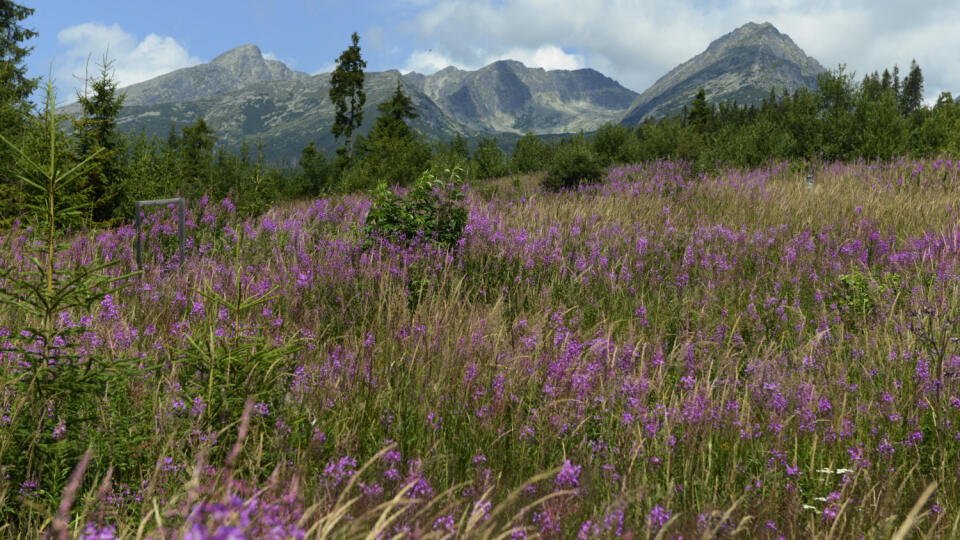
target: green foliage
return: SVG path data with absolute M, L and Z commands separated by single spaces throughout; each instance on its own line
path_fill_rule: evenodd
M 581 136 L 562 144 L 557 147 L 546 176 L 542 182 L 543 187 L 552 191 L 575 188 L 581 184 L 596 183 L 602 178 L 603 168 L 596 155 Z
M 501 177 L 505 175 L 509 172 L 506 159 L 506 155 L 499 145 L 496 137 L 490 137 L 484 136 L 480 140 L 472 158 L 473 172 L 472 177 L 475 179 L 485 179 Z
M 77 98 L 82 110 L 81 115 L 73 119 L 76 160 L 80 161 L 96 154 L 87 173 L 86 184 L 89 190 L 91 216 L 94 222 L 103 223 L 114 219 L 119 206 L 124 203 L 130 204 L 134 201 L 123 198 L 123 140 L 117 131 L 117 121 L 125 96 L 118 93 L 118 84 L 111 72 L 112 63 L 105 55 L 100 66 L 101 70 L 98 78 L 89 83 L 89 92 L 78 92 Z
M 877 306 L 881 304 L 881 296 L 890 290 L 897 290 L 904 279 L 896 273 L 885 273 L 878 278 L 857 270 L 838 276 L 838 288 L 835 297 L 835 301 L 842 311 L 850 314 L 854 317 L 846 317 L 851 324 L 856 325 L 863 321 L 868 315 L 872 314 Z
M 922 103 L 923 93 L 923 77 L 922 72 L 915 60 L 913 60 L 908 75 L 904 80 L 902 89 L 899 96 L 899 102 L 900 110 L 904 116 L 909 116 L 920 109 Z
M 277 287 L 260 294 L 247 296 L 240 275 L 240 260 L 243 244 L 241 227 L 237 227 L 235 234 L 235 274 L 233 298 L 217 293 L 208 285 L 201 295 L 207 302 L 207 317 L 202 340 L 188 335 L 189 345 L 178 362 L 177 369 L 181 386 L 195 398 L 200 397 L 207 407 L 205 418 L 207 425 L 213 428 L 238 420 L 246 400 L 253 399 L 266 403 L 274 409 L 279 407 L 283 394 L 279 386 L 280 378 L 287 366 L 284 361 L 300 346 L 295 342 L 288 342 L 281 346 L 270 344 L 263 335 L 264 327 L 246 325 L 242 322 L 249 311 L 272 300 Z M 232 323 L 230 334 L 221 338 L 216 336 L 220 309 L 225 308 Z
M 531 132 L 528 132 L 518 140 L 510 160 L 510 169 L 515 173 L 527 173 L 545 170 L 549 162 L 551 155 L 551 149 L 549 145 Z
M 33 14 L 34 10 L 6 0 L 0 0 L 0 134 L 15 142 L 21 142 L 28 122 L 28 115 L 32 108 L 28 98 L 38 86 L 38 79 L 27 78 L 27 67 L 23 61 L 33 48 L 22 44 L 36 36 L 36 32 L 21 25 L 20 22 Z M 23 188 L 17 179 L 16 157 L 13 151 L 5 145 L 0 145 L 0 227 L 9 224 L 20 212 L 19 204 Z
M 463 200 L 461 170 L 455 169 L 444 171 L 450 175 L 445 179 L 437 178 L 431 170 L 425 171 L 415 183 L 406 199 L 399 195 L 384 183 L 380 183 L 372 193 L 372 203 L 363 230 L 367 247 L 377 237 L 409 242 L 422 238 L 451 249 L 461 239 L 467 218 L 467 210 L 461 205 Z
M 464 137 L 458 133 L 451 139 L 447 141 L 439 141 L 432 146 L 431 167 L 436 170 L 453 169 L 458 167 L 462 169 L 467 168 L 470 162 L 470 155 L 468 143 Z
M 407 185 L 426 167 L 430 159 L 430 147 L 422 141 L 419 135 L 407 125 L 406 121 L 418 117 L 412 102 L 403 92 L 399 80 L 392 98 L 378 105 L 379 114 L 368 137 L 361 136 L 357 139 L 355 160 L 359 167 L 353 174 L 365 177 L 373 185 L 380 182 L 385 182 L 389 185 Z M 355 182 L 352 175 L 346 181 Z
M 182 136 L 176 143 L 175 149 L 180 151 L 182 159 L 180 182 L 178 192 L 181 196 L 196 197 L 211 183 L 212 163 L 214 145 L 217 139 L 214 131 L 203 118 L 198 118 L 193 124 L 182 128 Z
M 712 112 L 706 100 L 705 90 L 700 87 L 691 105 L 687 119 L 690 124 L 700 133 L 707 131 L 712 121 Z
M 362 124 L 363 114 L 362 108 L 366 100 L 366 95 L 363 89 L 364 79 L 363 70 L 366 66 L 366 62 L 361 58 L 358 33 L 354 32 L 351 37 L 352 45 L 345 50 L 336 61 L 336 67 L 331 76 L 329 96 L 334 105 L 336 110 L 334 123 L 330 131 L 338 138 L 342 136 L 346 137 L 346 148 L 345 153 L 348 158 L 352 157 L 353 151 L 352 138 L 354 130 Z
M 330 190 L 332 173 L 331 169 L 331 165 L 327 160 L 325 155 L 317 150 L 315 143 L 312 140 L 303 150 L 298 164 L 301 170 L 302 183 L 310 195 L 317 196 Z
M 61 218 L 82 213 L 80 207 L 62 208 L 57 201 L 59 194 L 85 175 L 98 154 L 94 153 L 76 165 L 65 167 L 58 163 L 57 130 L 52 86 L 48 83 L 45 116 L 49 147 L 48 161 L 43 165 L 28 156 L 1 134 L 0 140 L 19 156 L 21 165 L 20 180 L 39 202 L 25 203 L 32 211 L 45 216 L 42 233 L 30 261 L 35 270 L 16 272 L 13 264 L 0 269 L 0 303 L 15 311 L 22 322 L 18 332 L 7 337 L 10 346 L 0 350 L 20 356 L 19 370 L 2 370 L 2 384 L 15 398 L 10 417 L 14 445 L 0 447 L 0 465 L 9 480 L 0 482 L 1 487 L 36 481 L 45 508 L 53 508 L 66 482 L 66 474 L 90 445 L 111 434 L 99 434 L 93 429 L 99 403 L 113 375 L 125 367 L 124 358 L 111 358 L 109 364 L 76 352 L 78 337 L 88 330 L 84 324 L 64 325 L 58 320 L 65 315 L 74 318 L 91 311 L 93 304 L 108 301 L 120 289 L 111 285 L 132 275 L 109 277 L 103 271 L 117 263 L 77 264 L 71 268 L 55 266 L 54 261 L 68 246 L 59 243 L 62 229 Z M 5 509 L 12 512 L 4 521 L 21 519 L 16 504 Z
M 604 165 L 609 165 L 615 163 L 628 163 L 635 152 L 635 146 L 630 143 L 637 141 L 631 129 L 620 124 L 607 123 L 599 128 L 593 137 L 592 146 L 599 162 Z

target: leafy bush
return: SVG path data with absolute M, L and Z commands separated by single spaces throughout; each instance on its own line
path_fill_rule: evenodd
M 367 247 L 375 237 L 397 239 L 408 242 L 421 237 L 451 248 L 461 239 L 467 218 L 467 211 L 460 203 L 463 198 L 461 173 L 459 169 L 444 171 L 450 173 L 447 180 L 439 179 L 429 170 L 425 171 L 415 183 L 406 199 L 381 182 L 372 193 L 373 201 L 363 228 Z
M 576 139 L 571 142 L 558 146 L 547 173 L 542 183 L 545 188 L 552 191 L 558 191 L 565 188 L 574 188 L 583 183 L 597 183 L 603 175 L 603 168 L 597 157 L 582 139 Z

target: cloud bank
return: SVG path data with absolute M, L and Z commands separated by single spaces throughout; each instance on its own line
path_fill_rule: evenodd
M 150 34 L 140 40 L 117 24 L 108 26 L 100 23 L 90 22 L 68 27 L 57 34 L 58 41 L 70 49 L 56 58 L 54 69 L 55 83 L 60 92 L 60 100 L 64 102 L 74 101 L 78 90 L 82 91 L 87 62 L 89 56 L 89 76 L 94 79 L 99 73 L 104 54 L 111 60 L 114 77 L 122 87 L 141 82 L 174 70 L 199 64 L 201 60 L 189 54 L 186 48 L 173 38 Z

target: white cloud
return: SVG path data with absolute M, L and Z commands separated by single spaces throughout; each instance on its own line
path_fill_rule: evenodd
M 57 58 L 54 69 L 57 85 L 64 101 L 75 101 L 76 90 L 83 87 L 82 79 L 89 56 L 89 76 L 94 77 L 99 73 L 99 66 L 105 53 L 113 63 L 114 76 L 121 88 L 144 81 L 171 71 L 201 63 L 200 59 L 190 55 L 186 49 L 173 38 L 150 34 L 140 40 L 116 24 L 110 26 L 91 22 L 68 27 L 56 35 L 60 43 L 69 47 L 68 51 Z
M 405 68 L 400 71 L 405 74 L 411 71 L 413 71 L 423 74 L 430 74 L 449 66 L 453 66 L 465 69 L 472 69 L 474 66 L 466 66 L 443 54 L 431 50 L 425 51 L 420 50 L 412 53 L 407 60 Z
M 324 73 L 332 73 L 336 68 L 336 62 L 329 62 L 325 64 L 318 69 L 311 73 L 311 75 L 316 75 Z
M 401 70 L 404 74 L 413 71 L 424 74 L 430 74 L 449 66 L 453 66 L 462 69 L 475 69 L 496 61 L 508 59 L 519 61 L 528 67 L 541 68 L 548 70 L 572 70 L 584 68 L 586 64 L 582 55 L 565 52 L 562 48 L 555 45 L 543 45 L 535 49 L 518 47 L 512 48 L 504 52 L 494 53 L 487 53 L 481 50 L 476 51 L 473 58 L 466 62 L 460 61 L 451 55 L 431 50 L 425 51 L 421 50 L 413 52 L 408 58 L 405 67 Z
M 713 3 L 700 0 L 595 0 L 585 3 L 581 0 L 437 0 L 424 7 L 411 26 L 422 48 L 408 57 L 407 68 L 418 71 L 453 65 L 468 68 L 479 67 L 491 59 L 508 57 L 567 70 L 574 66 L 595 68 L 637 91 L 643 91 L 671 69 L 706 49 L 710 42 L 748 22 L 770 22 L 793 39 L 801 49 L 832 70 L 842 63 L 859 76 L 898 64 L 904 73 L 914 57 L 924 71 L 926 96 L 934 99 L 942 89 L 960 93 L 960 34 L 955 27 L 960 15 L 960 4 L 952 0 L 931 0 L 921 3 L 886 0 L 786 0 L 771 2 L 756 0 L 721 0 Z M 562 51 L 577 50 L 577 56 Z
M 544 45 L 534 50 L 519 48 L 514 48 L 500 55 L 497 59 L 512 59 L 517 60 L 529 67 L 536 67 L 548 70 L 576 70 L 586 66 L 582 55 L 568 53 L 558 46 L 552 45 Z

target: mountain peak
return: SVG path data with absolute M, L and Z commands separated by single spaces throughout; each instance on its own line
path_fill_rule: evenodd
M 705 51 L 676 67 L 658 80 L 653 86 L 640 95 L 624 117 L 623 123 L 632 125 L 640 123 L 648 116 L 661 117 L 677 113 L 692 100 L 699 88 L 704 88 L 709 102 L 736 101 L 739 105 L 758 104 L 774 88 L 791 92 L 801 87 L 815 88 L 817 75 L 825 70 L 816 60 L 806 55 L 787 34 L 782 33 L 770 22 L 749 22 L 711 42 Z
M 218 65 L 231 64 L 245 60 L 263 60 L 262 52 L 258 46 L 252 43 L 248 43 L 229 50 L 221 54 L 212 60 L 209 64 Z
M 132 85 L 123 89 L 126 96 L 125 105 L 153 105 L 161 103 L 171 103 L 201 98 L 235 90 L 254 84 L 306 78 L 307 74 L 291 70 L 284 63 L 274 60 L 265 60 L 259 46 L 252 44 L 245 44 L 227 51 L 221 54 L 208 63 L 180 69 L 143 82 Z

